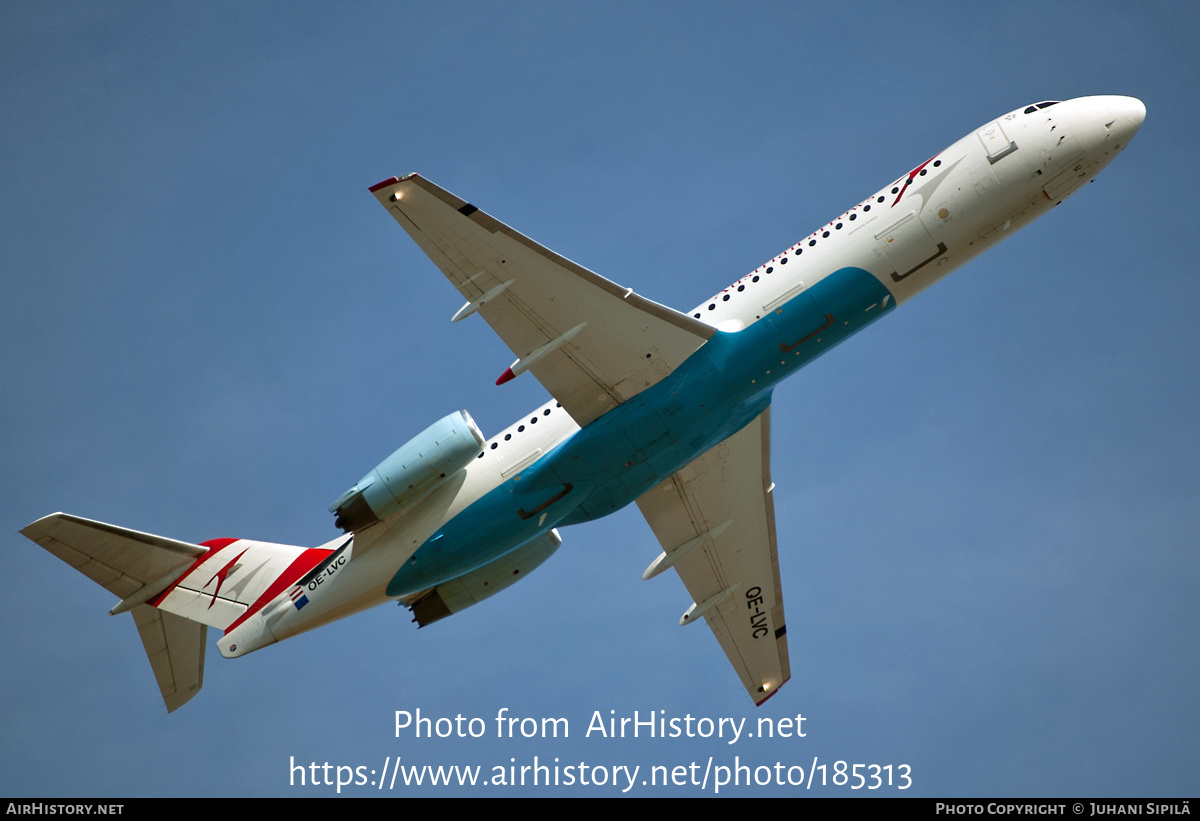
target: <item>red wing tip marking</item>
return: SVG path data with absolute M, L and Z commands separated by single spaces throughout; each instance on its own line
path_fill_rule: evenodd
M 755 704 L 756 708 L 764 704 L 778 692 L 787 681 L 790 681 L 790 675 L 789 678 L 783 681 L 761 700 L 756 700 Z
M 510 381 L 516 377 L 510 366 L 495 382 L 496 385 L 500 385 Z
M 398 177 L 393 176 L 374 185 L 369 188 L 369 192 L 375 192 L 381 189 L 400 182 Z

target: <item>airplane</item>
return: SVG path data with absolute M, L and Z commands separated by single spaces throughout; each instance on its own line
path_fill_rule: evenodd
M 1065 200 L 1111 162 L 1141 127 L 1146 107 L 1134 97 L 1098 96 L 1030 104 L 990 121 L 859 202 L 685 314 L 660 305 L 549 250 L 416 173 L 387 179 L 368 189 L 466 300 L 450 321 L 481 315 L 517 357 L 495 382 L 498 386 L 530 371 L 553 399 L 488 439 L 464 409 L 440 419 L 377 465 L 329 506 L 341 535 L 312 549 L 230 537 L 193 544 L 61 513 L 45 516 L 20 532 L 120 598 L 109 614 L 131 611 L 169 713 L 201 690 L 208 626 L 224 631 L 216 646 L 232 659 L 378 604 L 399 600 L 420 628 L 461 611 L 513 585 L 549 558 L 562 542 L 559 528 L 591 521 L 636 502 L 663 549 L 642 574 L 647 580 L 673 568 L 693 600 L 678 623 L 706 622 L 757 706 L 791 678 L 769 463 L 772 389 L 784 378 Z

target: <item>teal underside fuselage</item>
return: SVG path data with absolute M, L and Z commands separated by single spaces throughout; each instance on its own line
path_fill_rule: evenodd
M 520 473 L 489 491 L 433 534 L 392 577 L 386 591 L 389 596 L 402 596 L 441 584 L 501 557 L 554 527 L 594 520 L 620 509 L 752 421 L 768 407 L 775 384 L 896 306 L 885 286 L 862 268 L 848 267 L 837 270 L 737 333 L 717 332 L 670 375 L 583 428 Z

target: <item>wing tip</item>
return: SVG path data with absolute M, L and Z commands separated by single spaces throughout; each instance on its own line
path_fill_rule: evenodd
M 42 517 L 27 525 L 18 532 L 30 539 L 36 541 L 35 536 L 43 533 L 48 526 L 53 522 L 61 520 L 65 518 L 69 520 L 77 517 L 72 517 L 68 514 L 60 511 Z
M 790 679 L 790 676 L 782 681 L 760 700 L 755 699 L 755 706 L 760 707 L 773 697 Z
M 398 176 L 393 176 L 386 179 L 369 187 L 369 191 L 374 193 L 380 190 L 412 178 L 420 176 L 414 172 Z
M 388 186 L 398 183 L 400 180 L 397 176 L 392 176 L 378 183 L 369 187 L 369 191 L 373 193 Z

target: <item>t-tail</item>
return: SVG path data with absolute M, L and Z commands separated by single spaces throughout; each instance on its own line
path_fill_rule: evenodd
M 352 537 L 344 536 L 318 548 L 307 548 L 242 539 L 224 538 L 193 544 L 56 512 L 29 525 L 20 532 L 121 599 L 109 615 L 131 611 L 169 713 L 195 696 L 202 687 L 208 626 L 225 631 L 218 645 L 224 655 L 240 655 L 276 641 L 270 625 L 287 612 L 306 605 L 304 581 L 346 553 Z

